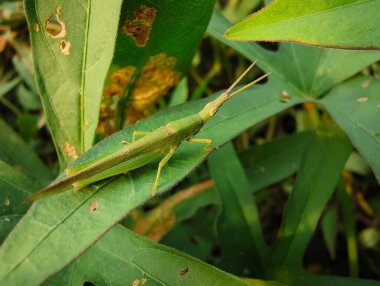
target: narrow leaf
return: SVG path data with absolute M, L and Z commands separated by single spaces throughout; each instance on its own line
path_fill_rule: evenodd
M 218 236 L 221 244 L 223 255 L 223 259 L 220 265 L 227 271 L 241 275 L 248 271 L 254 277 L 265 277 L 266 268 L 266 264 L 268 257 L 268 248 L 264 241 L 257 210 L 247 178 L 245 176 L 244 170 L 239 161 L 230 143 L 210 156 L 208 160 L 212 177 L 215 181 L 217 192 L 220 197 L 222 210 L 218 222 Z
M 298 277 L 299 279 L 292 285 L 299 286 L 307 285 L 310 286 L 318 286 L 322 285 L 327 286 L 378 286 L 380 282 L 373 280 L 359 279 L 355 279 L 347 277 L 343 277 L 328 275 L 313 275 L 309 273 L 305 273 L 304 275 L 299 275 Z
M 36 181 L 24 175 L 24 174 L 8 165 L 2 161 L 0 161 L 0 230 L 0 244 L 1 244 L 10 231 L 24 214 L 29 207 L 29 205 L 21 203 L 24 200 L 41 187 Z
M 321 221 L 321 229 L 325 243 L 326 245 L 331 259 L 335 259 L 336 253 L 336 240 L 338 232 L 338 220 L 337 211 L 336 207 L 331 207 L 325 212 Z
M 34 178 L 41 180 L 49 181 L 53 178 L 51 173 L 49 170 L 39 158 L 33 150 L 24 142 L 20 136 L 7 125 L 4 121 L 0 119 L 0 160 Z
M 37 85 L 43 104 L 48 124 L 60 159 L 61 167 L 72 161 L 92 145 L 95 128 L 97 124 L 100 101 L 104 80 L 112 58 L 121 4 L 122 0 L 110 1 L 67 0 L 60 3 L 37 0 L 25 0 L 25 6 L 32 46 L 34 67 L 36 74 Z
M 338 130 L 331 130 L 327 132 L 319 132 L 309 142 L 306 148 L 300 168 L 295 187 L 287 202 L 281 227 L 279 233 L 277 245 L 272 260 L 273 265 L 277 271 L 279 276 L 288 277 L 300 270 L 302 265 L 302 259 L 307 246 L 317 225 L 318 221 L 327 202 L 334 190 L 342 170 L 352 149 L 351 145 L 347 137 Z

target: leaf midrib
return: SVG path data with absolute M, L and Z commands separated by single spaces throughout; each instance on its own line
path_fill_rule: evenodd
M 85 149 L 85 118 L 84 120 L 85 112 L 84 113 L 85 105 L 85 91 L 86 69 L 87 61 L 88 49 L 89 27 L 91 11 L 91 0 L 87 0 L 87 7 L 86 12 L 87 10 L 86 25 L 85 31 L 84 46 L 83 56 L 82 69 L 81 85 L 80 94 L 80 133 L 80 154 L 84 154 L 83 153 Z

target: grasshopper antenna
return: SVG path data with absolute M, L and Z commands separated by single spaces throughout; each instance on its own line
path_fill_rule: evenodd
M 202 119 L 204 123 L 208 121 L 211 117 L 215 115 L 215 114 L 223 103 L 232 97 L 245 90 L 252 86 L 263 79 L 270 75 L 270 73 L 266 74 L 246 85 L 231 93 L 232 90 L 252 68 L 255 64 L 256 64 L 257 60 L 250 65 L 228 89 L 215 99 L 207 104 L 198 114 Z
M 267 77 L 272 73 L 270 72 L 268 73 L 267 73 L 246 85 L 240 88 L 232 93 L 228 95 L 228 99 L 249 88 L 262 80 Z
M 245 76 L 256 64 L 257 62 L 257 60 L 253 62 L 243 73 L 243 74 L 240 75 L 235 81 L 224 93 L 229 94 L 232 90 Z

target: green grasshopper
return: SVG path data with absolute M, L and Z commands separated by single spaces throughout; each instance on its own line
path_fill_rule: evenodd
M 98 181 L 139 168 L 162 156 L 166 152 L 168 152 L 159 163 L 157 173 L 152 192 L 152 196 L 155 196 L 159 181 L 161 170 L 173 155 L 182 142 L 186 141 L 205 144 L 206 147 L 212 144 L 211 139 L 202 139 L 194 137 L 208 120 L 213 117 L 221 106 L 230 98 L 248 88 L 269 75 L 269 73 L 261 77 L 233 92 L 231 91 L 256 63 L 255 62 L 223 93 L 218 97 L 204 106 L 200 112 L 168 123 L 151 132 L 145 132 L 135 131 L 132 136 L 132 142 L 122 141 L 125 146 L 116 152 L 102 157 L 93 161 L 76 166 L 69 166 L 65 171 L 68 176 L 59 177 L 41 191 L 28 198 L 27 201 L 34 201 L 43 197 L 66 191 L 72 189 L 79 190 Z M 137 140 L 136 136 L 144 136 Z

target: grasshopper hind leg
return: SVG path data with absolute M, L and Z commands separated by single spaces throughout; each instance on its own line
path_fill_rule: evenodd
M 177 148 L 178 147 L 173 147 L 175 148 L 170 149 L 169 153 L 161 160 L 159 164 L 157 173 L 153 188 L 152 193 L 152 197 L 155 197 L 157 192 L 157 188 L 159 183 L 159 180 L 162 168 L 163 168 L 173 155 L 175 152 Z

